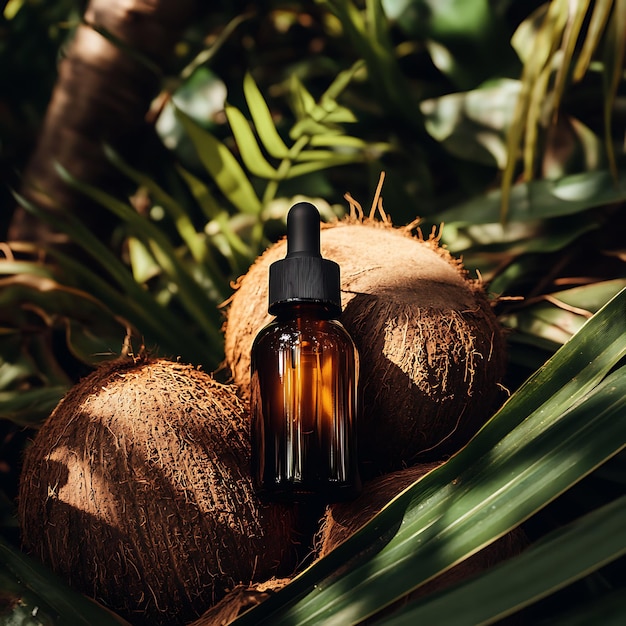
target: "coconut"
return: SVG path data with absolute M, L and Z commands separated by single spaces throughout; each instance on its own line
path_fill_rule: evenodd
M 424 237 L 412 234 L 411 227 L 399 228 L 372 219 L 362 220 L 353 218 L 323 228 L 321 234 L 322 255 L 340 264 L 343 312 L 342 321 L 356 343 L 361 359 L 361 411 L 359 417 L 359 446 L 364 476 L 368 477 L 400 469 L 415 462 L 438 459 L 457 450 L 480 428 L 490 414 L 499 394 L 505 359 L 502 333 L 480 280 L 471 280 L 459 261 L 440 245 L 437 236 Z M 286 239 L 265 250 L 239 282 L 226 310 L 225 341 L 226 362 L 232 373 L 233 380 L 245 398 L 249 392 L 250 350 L 254 337 L 271 318 L 267 312 L 269 265 L 286 255 Z
M 72 587 L 94 598 L 136 624 L 184 624 L 197 617 L 238 584 L 265 580 L 286 569 L 291 574 L 293 511 L 288 505 L 262 505 L 253 493 L 249 471 L 249 438 L 245 406 L 231 387 L 218 383 L 209 375 L 190 366 L 159 359 L 127 359 L 102 366 L 70 390 L 38 432 L 25 457 L 19 492 L 19 516 L 25 547 L 64 578 Z
M 362 493 L 356 500 L 329 505 L 320 523 L 314 547 L 314 559 L 318 560 L 326 556 L 335 548 L 349 538 L 373 517 L 398 494 L 436 467 L 437 463 L 417 465 L 407 469 L 379 477 L 365 483 Z M 528 546 L 529 542 L 524 532 L 519 528 L 511 531 L 488 546 L 427 582 L 384 610 L 385 615 L 391 613 L 406 602 L 441 591 L 490 568 L 500 562 L 518 554 Z M 190 626 L 225 626 L 244 612 L 266 600 L 289 583 L 291 579 L 283 578 L 247 585 L 241 585 L 228 594 Z M 516 619 L 509 618 L 501 623 L 517 623 Z M 376 623 L 382 614 L 378 614 L 371 622 Z

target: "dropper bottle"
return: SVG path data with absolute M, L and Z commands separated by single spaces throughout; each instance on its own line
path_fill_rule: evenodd
M 251 355 L 252 470 L 255 487 L 260 496 L 270 500 L 299 501 L 318 499 L 329 502 L 354 498 L 360 490 L 356 448 L 356 430 L 358 367 L 358 353 L 350 336 L 338 319 L 341 313 L 340 270 L 335 262 L 322 258 L 320 251 L 320 217 L 315 205 L 301 201 L 290 209 L 287 220 L 287 256 L 269 266 L 269 312 L 276 317 L 255 337 Z

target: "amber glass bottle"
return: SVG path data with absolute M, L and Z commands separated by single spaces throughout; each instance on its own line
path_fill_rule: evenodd
M 257 335 L 252 348 L 251 363 L 252 469 L 256 489 L 263 498 L 278 500 L 301 500 L 317 498 L 330 502 L 352 498 L 358 494 L 360 487 L 356 448 L 356 426 L 358 371 L 358 355 L 352 339 L 338 320 L 341 311 L 339 269 L 337 264 L 321 257 L 319 237 L 320 221 L 318 210 L 310 203 L 297 203 L 289 212 L 287 224 L 288 251 L 286 258 L 270 266 L 269 310 L 276 318 Z

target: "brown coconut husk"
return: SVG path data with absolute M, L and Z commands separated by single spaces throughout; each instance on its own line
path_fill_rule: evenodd
M 249 438 L 245 406 L 230 387 L 217 383 L 211 376 L 190 366 L 163 360 L 127 359 L 102 366 L 69 391 L 39 431 L 25 457 L 19 493 L 19 515 L 25 547 L 64 578 L 73 587 L 101 602 L 135 624 L 184 624 L 196 618 L 238 584 L 265 580 L 293 566 L 293 511 L 289 506 L 262 506 L 253 493 L 249 471 Z
M 351 536 L 372 518 L 397 495 L 416 481 L 438 466 L 438 463 L 417 465 L 410 468 L 373 479 L 365 484 L 362 494 L 354 501 L 329 505 L 324 516 L 316 542 L 316 550 L 317 558 L 322 558 Z M 476 553 L 422 585 L 403 598 L 384 610 L 384 614 L 390 613 L 409 601 L 424 597 L 447 588 L 489 569 L 498 563 L 521 553 L 530 544 L 522 529 L 516 528 Z M 375 617 L 381 618 L 381 613 Z
M 340 264 L 343 312 L 342 321 L 354 340 L 361 356 L 361 385 L 362 397 L 359 430 L 360 455 L 365 478 L 400 469 L 415 462 L 439 459 L 458 450 L 486 421 L 500 395 L 500 383 L 506 362 L 502 332 L 479 280 L 471 280 L 460 262 L 439 245 L 438 237 L 425 238 L 412 235 L 409 228 L 394 228 L 387 222 L 353 217 L 321 229 L 321 255 Z M 226 362 L 243 397 L 249 394 L 250 347 L 258 331 L 272 319 L 267 310 L 269 264 L 286 256 L 286 242 L 284 238 L 261 255 L 240 282 L 228 306 L 225 333 Z
M 420 465 L 373 479 L 365 484 L 362 494 L 355 501 L 332 504 L 328 506 L 321 522 L 314 548 L 316 560 L 328 555 L 331 551 L 350 537 L 372 518 L 397 495 L 440 464 L 434 463 Z M 498 563 L 520 553 L 529 543 L 522 530 L 515 529 L 468 558 L 424 584 L 383 611 L 386 616 L 408 602 L 443 590 L 491 568 Z M 270 580 L 236 588 L 190 626 L 227 626 L 241 614 L 259 604 L 289 583 L 291 578 Z M 518 623 L 513 617 L 505 623 Z M 380 613 L 373 622 L 382 617 Z M 364 624 L 371 622 L 367 619 Z
M 248 585 L 239 585 L 225 596 L 222 600 L 208 610 L 199 618 L 188 626 L 226 626 L 236 619 L 239 615 L 261 603 L 290 582 L 289 578 L 283 579 L 271 579 L 267 581 Z

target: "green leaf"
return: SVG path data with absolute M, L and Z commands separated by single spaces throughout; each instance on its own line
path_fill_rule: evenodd
M 196 262 L 203 265 L 206 261 L 207 250 L 194 226 L 188 213 L 167 193 L 150 177 L 133 168 L 128 164 L 109 146 L 105 146 L 105 154 L 116 166 L 132 180 L 149 191 L 154 201 L 162 206 L 171 217 L 181 238 L 187 246 Z
M 623 77 L 624 59 L 626 52 L 626 34 L 624 27 L 626 20 L 626 3 L 621 0 L 615 0 L 613 4 L 613 8 L 607 29 L 609 35 L 605 38 L 603 56 L 605 66 L 603 74 L 603 82 L 604 100 L 603 104 L 604 122 L 604 138 L 609 162 L 614 181 L 618 180 L 619 174 L 613 145 L 612 130 L 613 111 L 620 83 Z
M 96 188 L 75 179 L 69 172 L 59 165 L 57 169 L 64 180 L 97 202 L 130 225 L 142 240 L 164 272 L 177 288 L 177 294 L 181 303 L 204 332 L 208 340 L 217 351 L 222 342 L 220 330 L 221 318 L 219 311 L 213 306 L 206 306 L 212 301 L 207 298 L 208 290 L 197 282 L 192 274 L 180 261 L 176 252 L 164 232 L 136 212 L 129 206 L 106 193 Z
M 131 236 L 127 240 L 129 262 L 134 278 L 137 283 L 143 284 L 161 273 L 161 269 L 140 239 Z
M 626 287 L 626 278 L 597 282 L 560 291 L 550 295 L 550 301 L 558 304 L 562 302 L 566 305 L 595 313 L 610 300 Z
M 289 149 L 282 139 L 277 130 L 268 106 L 251 74 L 249 72 L 245 74 L 243 86 L 245 98 L 249 108 L 256 131 L 265 149 L 272 157 L 281 159 L 287 157 Z
M 225 112 L 236 142 L 244 164 L 250 173 L 261 178 L 268 179 L 273 179 L 276 175 L 276 171 L 266 159 L 261 150 L 247 120 L 237 108 L 230 106 L 226 106 Z
M 180 354 L 180 344 L 185 345 L 187 358 L 191 361 L 202 363 L 215 361 L 215 357 L 209 357 L 204 346 L 200 345 L 197 338 L 188 327 L 180 324 L 179 318 L 170 310 L 161 306 L 152 295 L 133 281 L 136 289 L 128 293 L 118 291 L 94 272 L 73 258 L 63 254 L 56 249 L 51 249 L 49 253 L 67 274 L 77 277 L 90 288 L 90 293 L 102 302 L 114 314 L 127 320 L 143 337 L 147 345 L 152 349 L 155 342 L 162 351 Z M 171 328 L 178 328 L 175 335 L 171 333 Z
M 50 387 L 33 388 L 24 390 L 0 391 L 0 417 L 27 427 L 36 427 L 49 415 L 70 387 L 64 386 L 48 386 Z
M 334 147 L 354 149 L 364 149 L 371 145 L 361 138 L 340 134 L 315 134 L 310 139 L 310 147 Z M 391 148 L 391 144 L 376 144 L 374 145 L 379 146 Z
M 561 345 L 567 342 L 582 326 L 586 322 L 585 318 L 572 312 L 560 309 L 553 305 L 544 302 L 528 307 L 517 313 L 503 316 L 501 321 L 504 326 L 518 333 L 522 333 L 542 339 L 557 345 Z
M 207 186 L 200 180 L 188 171 L 181 167 L 179 171 L 188 185 L 191 192 L 201 208 L 208 222 L 205 226 L 205 232 L 231 265 L 233 272 L 238 275 L 248 268 L 254 258 L 251 246 L 245 243 L 233 226 L 229 214 L 219 206 Z M 212 226 L 214 222 L 218 228 L 218 233 L 212 234 Z M 226 248 L 221 244 L 226 241 Z
M 307 118 L 316 105 L 315 99 L 305 87 L 295 73 L 291 75 L 289 84 L 291 97 L 290 99 L 293 110 L 297 119 L 303 119 Z
M 618 418 L 626 406 L 626 367 L 600 382 L 626 354 L 625 331 L 626 290 L 621 292 L 586 323 L 585 327 L 528 380 L 462 451 L 398 496 L 356 534 L 296 578 L 274 596 L 236 620 L 236 625 L 270 623 L 275 626 L 291 624 L 357 623 L 517 526 L 626 445 L 626 422 Z
M 185 354 L 191 362 L 202 363 L 208 367 L 213 367 L 220 361 L 222 352 L 221 343 L 217 346 L 207 342 L 199 342 L 197 338 L 186 325 L 180 323 L 180 318 L 172 311 L 159 305 L 153 296 L 135 281 L 127 267 L 86 227 L 76 218 L 66 213 L 63 220 L 31 203 L 18 194 L 14 194 L 20 204 L 28 211 L 53 226 L 56 231 L 67 233 L 76 244 L 83 248 L 121 288 L 121 292 L 85 265 L 63 254 L 56 248 L 51 248 L 48 252 L 70 276 L 78 276 L 84 285 L 89 285 L 90 292 L 111 310 L 124 317 L 151 341 L 156 342 L 161 348 L 177 355 L 181 353 L 180 345 L 185 346 Z M 175 327 L 176 333 L 171 332 Z
M 510 338 L 516 341 L 532 341 L 535 345 L 552 346 L 557 347 L 567 341 L 581 328 L 588 318 L 626 287 L 626 279 L 616 279 L 573 288 L 542 296 L 539 302 L 525 304 L 519 310 L 499 317 L 502 324 L 516 333 Z M 521 335 L 532 336 L 532 340 L 519 336 Z
M 177 109 L 176 114 L 183 124 L 185 130 L 191 139 L 203 165 L 216 183 L 226 198 L 243 213 L 259 214 L 262 208 L 261 203 L 245 173 L 231 152 L 224 144 L 200 127 L 188 116 L 181 111 Z
M 407 605 L 380 623 L 390 626 L 413 626 L 417 624 L 445 624 L 449 626 L 490 623 L 513 613 L 518 610 L 575 581 L 626 553 L 626 543 L 623 537 L 623 530 L 626 524 L 626 496 L 615 501 L 552 533 L 525 550 L 522 554 L 504 563 L 498 565 L 476 578 L 435 597 Z M 626 606 L 621 614 L 626 617 Z
M 37 617 L 38 607 L 42 608 L 42 624 L 62 624 L 76 626 L 131 626 L 128 622 L 89 599 L 72 590 L 41 564 L 19 552 L 0 536 L 0 578 L 5 580 L 15 601 L 14 608 L 29 606 L 31 617 Z M 16 619 L 25 619 L 25 615 L 15 615 Z M 17 624 L 29 624 L 20 620 Z M 29 623 L 35 626 L 38 622 L 34 621 Z
M 583 45 L 574 69 L 573 76 L 574 81 L 580 81 L 589 67 L 594 52 L 598 47 L 602 39 L 605 27 L 613 6 L 615 0 L 596 0 L 593 4 L 591 17 Z
M 511 191 L 508 218 L 510 222 L 525 221 L 571 215 L 604 205 L 624 201 L 626 197 L 626 172 L 620 172 L 620 182 L 616 185 L 610 172 L 606 170 L 600 170 L 571 175 L 555 181 L 541 180 L 515 185 Z M 496 190 L 463 203 L 438 215 L 438 221 L 446 223 L 477 224 L 499 223 L 503 191 Z
M 321 160 L 310 161 L 297 164 L 290 167 L 284 179 L 291 179 L 318 171 L 349 164 L 360 162 L 364 161 L 364 155 L 356 153 L 351 155 L 336 154 Z
M 512 113 L 521 88 L 518 80 L 503 79 L 482 88 L 470 91 L 445 95 L 441 97 L 423 101 L 420 106 L 425 121 L 426 131 L 451 153 L 462 158 L 479 163 L 504 168 L 507 156 L 506 133 L 512 120 Z
M 334 106 L 326 108 L 313 117 L 318 117 L 323 120 L 325 124 L 333 124 L 352 123 L 357 122 L 357 118 L 351 110 L 346 107 L 334 104 L 336 105 Z
M 598 624 L 604 626 L 622 626 L 626 620 L 626 608 L 624 602 L 624 595 L 625 591 L 623 587 L 617 589 L 611 593 L 608 593 L 599 599 L 594 601 L 585 603 L 585 605 L 576 607 L 575 611 L 568 611 L 564 615 L 550 619 L 549 626 L 588 626 Z M 548 623 L 542 622 L 540 626 L 548 626 Z

